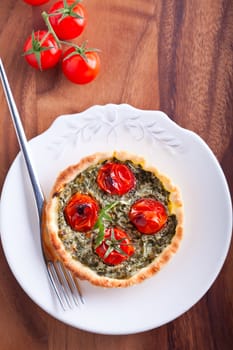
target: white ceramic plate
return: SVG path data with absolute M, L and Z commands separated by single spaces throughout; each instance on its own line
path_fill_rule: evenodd
M 185 221 L 184 228 L 184 237 L 179 250 L 169 263 L 156 275 L 139 285 L 124 289 L 105 289 L 93 286 L 86 282 L 79 282 L 87 303 L 72 311 L 63 312 L 55 298 L 49 284 L 41 255 L 35 206 L 30 185 L 21 155 L 17 156 L 11 167 L 4 184 L 1 200 L 1 236 L 3 248 L 10 267 L 19 283 L 32 300 L 51 315 L 65 323 L 77 328 L 98 333 L 111 334 L 126 334 L 144 331 L 160 326 L 176 318 L 195 304 L 208 290 L 218 275 L 228 252 L 231 237 L 232 221 L 231 201 L 227 184 L 222 171 L 215 157 L 208 147 L 197 135 L 178 126 L 160 111 L 142 111 L 127 105 L 108 105 L 104 106 L 95 106 L 81 113 L 59 117 L 46 132 L 30 141 L 30 144 L 41 184 L 46 195 L 48 194 L 58 173 L 68 165 L 78 162 L 83 156 L 106 150 L 123 150 L 143 156 L 163 173 L 169 176 L 180 189 L 183 197 Z

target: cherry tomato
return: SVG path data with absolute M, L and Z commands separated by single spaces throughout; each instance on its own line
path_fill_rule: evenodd
M 127 165 L 113 162 L 110 162 L 103 165 L 100 169 L 97 176 L 97 182 L 100 188 L 104 191 L 108 193 L 118 195 L 122 195 L 126 193 L 132 189 L 136 185 L 136 180 L 134 175 Z
M 87 16 L 86 11 L 83 5 L 77 2 L 77 0 L 68 0 L 65 2 L 62 0 L 55 2 L 49 11 L 49 20 L 55 32 L 59 39 L 64 40 L 68 40 L 73 39 L 79 36 L 84 30 L 86 26 L 87 22 Z
M 25 3 L 36 6 L 39 5 L 45 4 L 46 3 L 50 1 L 48 0 L 23 0 Z
M 29 36 L 24 45 L 24 54 L 25 58 L 29 65 L 37 69 L 44 70 L 52 67 L 56 65 L 61 57 L 62 51 L 59 47 L 53 36 L 47 31 L 42 30 L 40 31 L 34 32 Z
M 142 198 L 135 202 L 132 206 L 129 213 L 129 217 L 130 221 L 134 224 L 139 232 L 146 234 L 152 234 L 157 232 L 163 227 L 167 220 L 167 212 L 165 206 L 160 202 L 154 199 L 150 198 Z
M 126 232 L 116 227 L 110 228 L 105 229 L 104 239 L 102 242 L 95 250 L 99 257 L 107 264 L 111 265 L 115 265 L 119 264 L 130 257 L 134 253 L 135 249 L 130 240 Z
M 100 61 L 98 53 L 95 51 L 89 51 L 82 47 L 76 48 L 71 46 L 64 54 L 62 62 L 62 70 L 64 74 L 68 79 L 74 83 L 79 84 L 85 84 L 91 82 L 96 77 L 99 72 L 100 68 Z
M 75 193 L 71 198 L 66 206 L 64 210 L 64 214 L 67 222 L 71 227 L 73 229 L 77 231 L 83 232 L 87 232 L 93 227 L 97 220 L 99 208 L 97 202 L 90 196 L 85 194 Z

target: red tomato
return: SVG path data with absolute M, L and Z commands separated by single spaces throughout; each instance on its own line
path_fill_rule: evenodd
M 31 5 L 38 6 L 36 5 L 41 5 L 48 2 L 50 0 L 23 0 L 24 2 L 29 4 Z
M 97 202 L 90 196 L 85 194 L 75 193 L 71 198 L 66 206 L 64 210 L 64 214 L 67 222 L 71 227 L 73 229 L 77 231 L 84 232 L 89 231 L 95 224 L 97 220 L 99 208 Z
M 135 202 L 132 206 L 129 213 L 129 217 L 130 221 L 134 224 L 139 232 L 146 234 L 152 234 L 157 232 L 163 227 L 167 220 L 167 212 L 165 206 L 160 202 L 156 200 L 148 198 L 142 198 Z
M 127 165 L 119 163 L 110 162 L 103 165 L 100 169 L 97 176 L 97 182 L 100 188 L 104 191 L 111 194 L 116 195 L 122 195 L 126 193 L 132 189 L 136 185 L 136 180 L 134 175 Z
M 95 250 L 99 257 L 107 264 L 111 265 L 115 265 L 119 264 L 130 257 L 134 253 L 135 249 L 131 243 L 127 233 L 122 230 L 118 228 L 114 227 L 115 228 L 107 228 L 105 231 L 104 240 Z
M 83 5 L 79 3 L 75 0 L 67 0 L 65 4 L 64 0 L 55 2 L 49 11 L 49 20 L 55 32 L 59 39 L 64 40 L 68 40 L 73 39 L 79 36 L 84 30 L 86 26 L 87 22 L 87 16 L 86 11 Z
M 47 31 L 41 31 L 34 32 L 29 36 L 24 45 L 24 54 L 25 58 L 29 65 L 37 69 L 44 70 L 52 67 L 56 65 L 61 57 L 62 51 L 59 47 L 53 36 Z
M 95 51 L 89 51 L 81 47 L 80 48 L 70 47 L 64 54 L 62 62 L 62 69 L 64 74 L 68 79 L 74 83 L 79 84 L 85 84 L 91 82 L 96 77 L 99 72 L 100 68 L 100 61 L 98 53 Z

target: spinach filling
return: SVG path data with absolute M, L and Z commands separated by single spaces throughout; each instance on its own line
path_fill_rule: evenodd
M 59 199 L 59 214 L 58 218 L 59 236 L 63 243 L 67 252 L 71 253 L 72 258 L 79 261 L 93 270 L 99 275 L 119 279 L 126 279 L 131 277 L 137 272 L 151 263 L 171 242 L 176 230 L 177 220 L 175 215 L 169 215 L 165 225 L 157 234 L 141 234 L 128 219 L 128 213 L 132 204 L 137 200 L 141 198 L 152 198 L 162 202 L 168 210 L 169 200 L 169 193 L 164 187 L 161 181 L 151 172 L 143 169 L 141 165 L 128 160 L 122 163 L 126 164 L 134 174 L 136 179 L 136 186 L 127 193 L 121 196 L 108 194 L 102 191 L 97 184 L 96 179 L 99 169 L 107 161 L 91 166 L 77 176 L 72 182 L 68 183 L 58 195 Z M 66 222 L 63 212 L 66 205 L 72 195 L 77 192 L 90 195 L 97 200 L 101 209 L 112 202 L 118 202 L 108 213 L 112 218 L 111 222 L 106 222 L 106 227 L 111 226 L 116 226 L 123 229 L 129 236 L 135 248 L 135 253 L 119 265 L 111 266 L 104 263 L 94 251 L 95 240 L 97 232 L 94 228 L 91 232 L 85 233 L 74 231 Z M 109 161 L 122 162 L 114 158 Z

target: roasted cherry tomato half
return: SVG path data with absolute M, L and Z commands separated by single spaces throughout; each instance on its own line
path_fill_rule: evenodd
M 41 5 L 46 3 L 50 1 L 48 0 L 23 0 L 25 3 L 35 6 Z
M 115 265 L 119 264 L 130 257 L 134 253 L 135 249 L 130 240 L 126 232 L 116 227 L 109 228 L 105 229 L 104 239 L 102 242 L 95 250 L 99 257 L 107 264 L 111 265 Z
M 165 206 L 160 202 L 154 199 L 150 198 L 142 198 L 137 201 L 132 205 L 129 213 L 129 217 L 130 221 L 134 224 L 138 231 L 145 234 L 153 234 L 157 232 L 164 226 L 167 221 L 168 215 Z
M 91 196 L 85 194 L 75 193 L 70 199 L 64 210 L 64 214 L 67 222 L 74 230 L 82 232 L 86 232 L 93 228 L 97 220 L 98 215 L 99 207 L 97 203 Z
M 72 47 L 65 51 L 62 62 L 62 70 L 67 79 L 77 84 L 85 84 L 90 82 L 95 79 L 99 72 L 100 68 L 100 59 L 98 53 L 95 51 L 90 51 L 86 50 L 84 46 L 79 48 Z
M 54 3 L 49 12 L 49 20 L 55 32 L 59 39 L 64 40 L 68 40 L 73 39 L 79 36 L 84 30 L 86 26 L 87 22 L 87 16 L 86 11 L 84 6 L 76 0 L 67 0 L 66 3 L 62 0 Z
M 52 35 L 46 31 L 43 30 L 34 32 L 29 36 L 24 45 L 24 56 L 29 65 L 30 65 L 34 68 L 42 70 L 46 69 L 51 68 L 57 64 L 61 56 L 62 52 L 61 48 L 59 48 L 57 43 Z
M 122 195 L 133 189 L 136 183 L 136 180 L 134 175 L 127 165 L 113 162 L 110 162 L 103 165 L 99 170 L 97 177 L 97 182 L 100 188 L 104 191 L 110 194 L 115 195 Z

